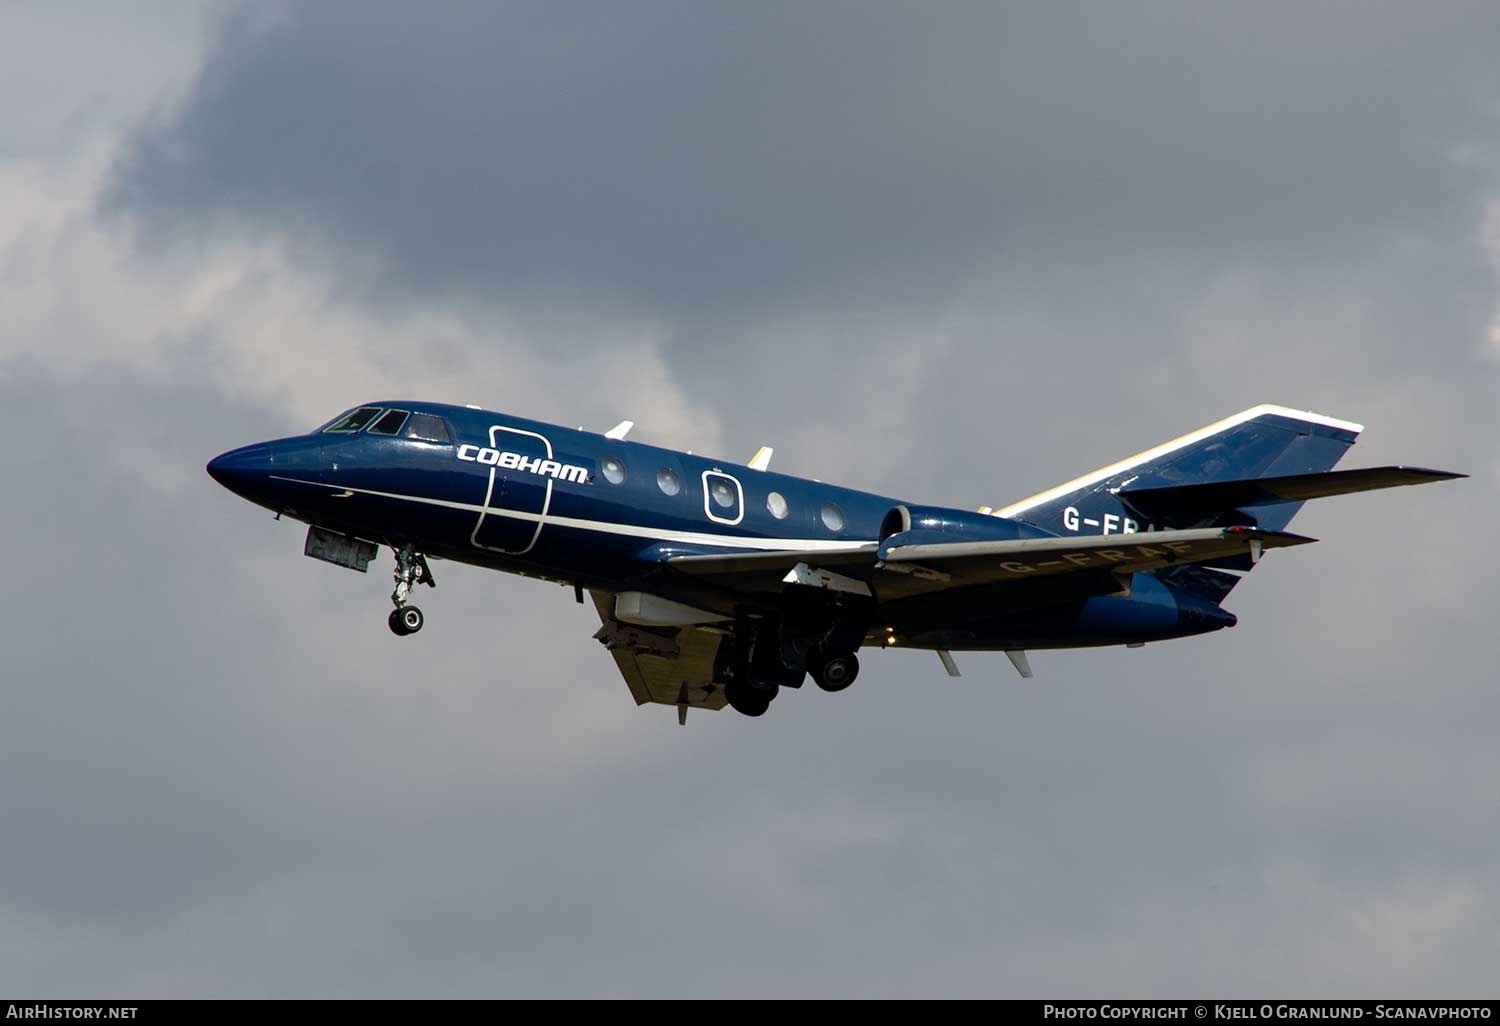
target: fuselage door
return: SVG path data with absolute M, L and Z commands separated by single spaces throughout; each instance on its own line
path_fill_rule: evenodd
M 709 470 L 702 473 L 705 513 L 710 521 L 728 526 L 738 525 L 742 521 L 744 513 L 743 490 L 740 483 L 735 477 L 716 470 Z
M 512 555 L 521 555 L 531 551 L 539 538 L 551 500 L 554 477 L 543 471 L 556 466 L 550 441 L 542 434 L 493 424 L 489 430 L 489 447 L 475 451 L 468 446 L 476 462 L 487 465 L 488 472 L 483 499 L 484 510 L 478 518 L 470 541 L 477 547 Z

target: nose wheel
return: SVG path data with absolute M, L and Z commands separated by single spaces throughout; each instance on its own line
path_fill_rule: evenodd
M 418 607 L 409 605 L 392 611 L 388 619 L 388 624 L 392 632 L 400 637 L 415 633 L 420 630 L 424 622 L 424 615 Z
M 406 636 L 420 631 L 425 621 L 424 615 L 420 609 L 409 603 L 413 588 L 420 583 L 434 588 L 436 584 L 424 556 L 409 545 L 395 550 L 396 568 L 393 574 L 396 585 L 391 597 L 395 608 L 388 618 L 388 626 L 396 636 Z

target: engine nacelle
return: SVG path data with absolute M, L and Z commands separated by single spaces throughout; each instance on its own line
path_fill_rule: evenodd
M 903 545 L 1012 540 L 1055 537 L 1055 535 L 1025 522 L 958 509 L 901 505 L 892 508 L 883 518 L 879 532 L 881 557 L 890 548 Z

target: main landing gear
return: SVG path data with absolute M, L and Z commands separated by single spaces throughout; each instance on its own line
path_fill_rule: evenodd
M 825 654 L 817 649 L 808 655 L 808 670 L 814 681 L 822 690 L 832 693 L 841 691 L 853 684 L 859 673 L 859 662 L 857 656 L 852 652 Z
M 437 586 L 425 558 L 411 546 L 407 545 L 395 550 L 396 568 L 393 575 L 396 585 L 391 597 L 395 608 L 388 618 L 388 624 L 394 635 L 405 636 L 418 632 L 424 624 L 424 615 L 418 607 L 409 604 L 411 592 L 415 585 L 424 583 L 431 588 Z
M 758 669 L 752 664 L 730 679 L 725 687 L 725 696 L 729 706 L 744 715 L 758 717 L 764 714 L 783 686 L 800 687 L 803 670 L 768 672 Z M 819 687 L 826 692 L 839 692 L 849 687 L 855 680 L 859 671 L 859 663 L 856 655 L 850 651 L 826 656 L 816 650 L 807 657 L 807 671 Z M 785 679 L 788 675 L 795 677 L 796 681 Z
M 771 702 L 779 691 L 779 686 L 773 683 L 768 687 L 760 686 L 758 682 L 753 682 L 736 679 L 730 681 L 725 688 L 725 696 L 729 705 L 738 712 L 746 716 L 759 717 L 767 711 Z
M 753 717 L 764 715 L 783 687 L 799 688 L 809 674 L 822 690 L 829 692 L 843 691 L 855 681 L 860 667 L 857 657 L 848 646 L 852 640 L 856 646 L 863 633 L 855 629 L 829 630 L 819 641 L 796 635 L 786 636 L 776 627 L 743 623 L 721 651 L 721 662 L 715 679 L 724 681 L 726 703 L 741 714 Z

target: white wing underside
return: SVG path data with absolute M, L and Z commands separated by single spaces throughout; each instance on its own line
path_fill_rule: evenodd
M 638 705 L 649 703 L 716 710 L 726 705 L 722 686 L 713 680 L 716 656 L 724 635 L 716 631 L 694 627 L 670 628 L 645 628 L 624 623 L 613 616 L 614 595 L 602 592 L 590 592 L 603 625 L 595 635 L 608 649 Z

